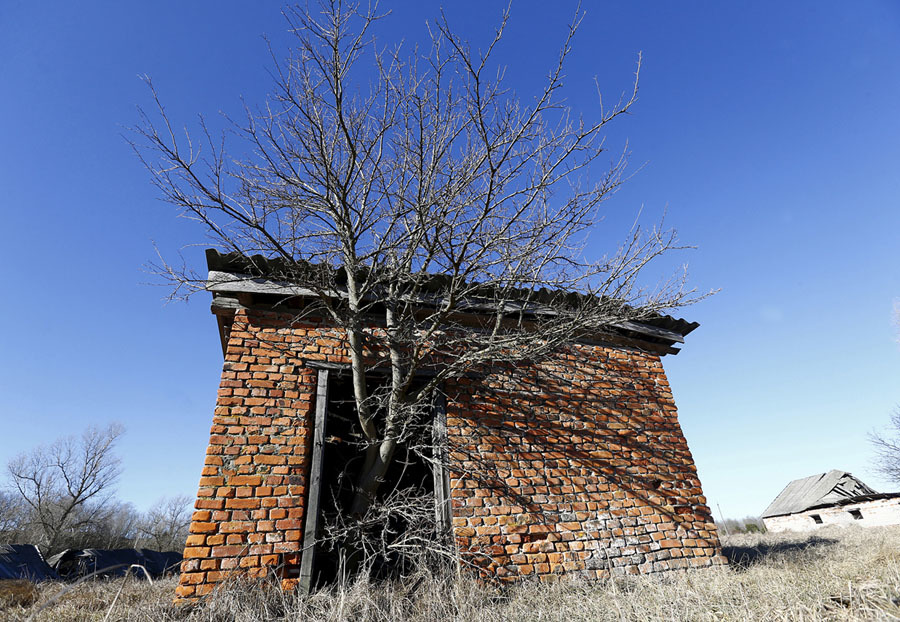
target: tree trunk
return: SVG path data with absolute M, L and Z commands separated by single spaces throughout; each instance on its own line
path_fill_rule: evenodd
M 399 412 L 402 398 L 400 394 L 403 377 L 402 358 L 397 346 L 395 335 L 397 329 L 395 313 L 388 302 L 386 313 L 386 320 L 391 366 L 391 388 L 382 437 L 367 447 L 366 458 L 357 480 L 357 488 L 351 508 L 351 516 L 362 516 L 374 500 L 385 475 L 391 464 L 397 444 L 397 426 L 400 416 Z

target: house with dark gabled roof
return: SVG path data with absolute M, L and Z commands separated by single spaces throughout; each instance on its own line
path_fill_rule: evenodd
M 787 531 L 806 531 L 829 525 L 882 526 L 900 524 L 900 493 L 878 493 L 847 471 L 831 470 L 827 472 L 795 480 L 789 483 L 764 511 L 762 517 L 767 530 L 774 532 Z

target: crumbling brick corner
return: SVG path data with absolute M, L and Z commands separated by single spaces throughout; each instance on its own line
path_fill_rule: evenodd
M 181 570 L 181 581 L 176 591 L 177 599 L 191 599 L 208 594 L 222 579 L 239 574 L 255 577 L 276 575 L 287 588 L 294 585 L 301 547 L 310 436 L 309 424 L 316 379 L 314 371 L 301 366 L 290 353 L 290 340 L 301 335 L 302 329 L 277 330 L 271 325 L 249 325 L 245 312 L 238 312 L 231 328 L 208 446 Z

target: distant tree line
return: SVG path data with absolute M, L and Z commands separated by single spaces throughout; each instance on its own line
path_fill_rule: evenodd
M 767 530 L 761 518 L 754 516 L 748 516 L 740 519 L 734 519 L 730 518 L 717 521 L 716 522 L 720 535 L 742 533 L 765 533 Z
M 191 497 L 184 495 L 162 498 L 147 512 L 139 512 L 131 504 L 120 501 L 114 495 L 115 485 L 121 473 L 121 462 L 113 450 L 124 430 L 119 424 L 112 424 L 102 428 L 90 427 L 79 436 L 62 438 L 18 455 L 7 463 L 7 483 L 0 491 L 0 544 L 36 544 L 44 555 L 52 555 L 65 549 L 104 548 L 148 548 L 163 551 L 181 551 L 184 547 L 190 520 Z

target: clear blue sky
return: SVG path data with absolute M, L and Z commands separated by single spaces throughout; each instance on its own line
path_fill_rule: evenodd
M 897 254 L 900 229 L 900 7 L 896 2 L 752 2 L 741 8 L 732 2 L 585 2 L 587 13 L 568 72 L 569 101 L 577 109 L 591 111 L 594 76 L 609 99 L 627 88 L 639 50 L 644 59 L 639 103 L 609 134 L 613 146 L 628 139 L 635 164 L 647 164 L 609 204 L 610 218 L 593 239 L 599 251 L 642 205 L 650 221 L 668 207 L 668 220 L 696 250 L 676 258 L 689 263 L 692 284 L 701 289 L 722 288 L 720 293 L 680 314 L 701 324 L 678 356 L 665 359 L 684 429 L 709 500 L 728 516 L 758 514 L 789 480 L 834 468 L 849 470 L 877 489 L 898 489 L 873 475 L 866 436 L 900 401 L 900 349 L 891 309 L 900 296 Z M 40 442 L 116 419 L 126 425 L 120 497 L 142 509 L 164 494 L 194 493 L 207 441 L 221 362 L 217 331 L 205 295 L 185 304 L 162 302 L 166 292 L 141 267 L 154 258 L 153 241 L 167 254 L 190 242 L 203 243 L 203 234 L 162 202 L 121 135 L 137 118 L 135 105 L 150 106 L 149 94 L 137 76 L 152 75 L 173 119 L 193 125 L 196 115 L 238 110 L 241 96 L 259 103 L 270 86 L 264 32 L 279 50 L 288 41 L 278 4 L 259 2 L 35 2 L 8 0 L 0 4 L 0 255 L 4 301 L 0 309 L 0 463 Z M 509 84 L 524 95 L 551 63 L 574 4 L 517 1 L 500 59 L 508 65 Z M 423 40 L 425 20 L 437 15 L 438 3 L 383 3 L 395 13 L 378 31 L 384 42 Z M 473 42 L 486 42 L 504 3 L 447 1 L 450 21 Z M 184 252 L 190 265 L 203 269 L 202 247 Z

